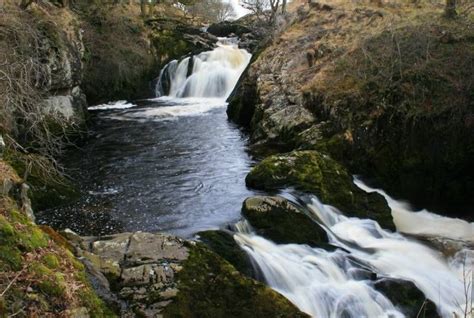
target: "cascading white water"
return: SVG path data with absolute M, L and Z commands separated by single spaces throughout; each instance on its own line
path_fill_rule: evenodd
M 213 51 L 204 52 L 191 58 L 185 58 L 181 62 L 173 61 L 164 68 L 160 76 L 157 86 L 157 95 L 160 96 L 166 95 L 174 98 L 186 98 L 190 97 L 199 98 L 215 98 L 226 99 L 231 93 L 237 83 L 240 76 L 247 66 L 251 58 L 251 54 L 245 50 L 239 49 L 235 43 L 222 39 Z M 169 93 L 164 90 L 164 81 L 169 81 Z M 190 73 L 189 68 L 192 61 L 192 69 Z
M 427 237 L 438 237 L 456 240 L 460 240 L 474 245 L 474 223 L 470 223 L 460 219 L 444 217 L 430 212 L 426 210 L 414 211 L 407 203 L 395 200 L 382 190 L 372 188 L 366 185 L 360 180 L 357 177 L 354 182 L 358 187 L 367 192 L 376 192 L 384 196 L 391 209 L 394 222 L 398 231 L 403 233 Z
M 360 264 L 382 276 L 412 281 L 427 297 L 437 305 L 438 311 L 443 317 L 464 317 L 464 311 L 472 305 L 472 290 L 466 289 L 472 282 L 472 270 L 474 262 L 473 251 L 465 248 L 448 258 L 438 251 L 418 241 L 399 234 L 383 230 L 375 221 L 346 217 L 333 207 L 321 204 L 317 198 L 313 198 L 306 211 L 326 229 L 331 244 L 344 249 L 331 252 L 302 245 L 277 245 L 238 226 L 239 232 L 234 237 L 260 268 L 265 280 L 270 286 L 284 295 L 302 310 L 315 317 L 394 317 L 403 316 L 387 299 L 373 288 L 370 281 L 360 277 Z M 435 227 L 442 228 L 444 223 L 442 218 Z M 358 180 L 359 186 L 364 185 Z M 400 203 L 397 208 L 404 206 Z

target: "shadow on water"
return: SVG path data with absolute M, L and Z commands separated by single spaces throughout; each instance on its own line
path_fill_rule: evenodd
M 220 227 L 239 219 L 241 204 L 245 198 L 256 193 L 245 187 L 245 177 L 253 163 L 246 150 L 247 138 L 235 125 L 227 120 L 224 102 L 217 100 L 191 100 L 180 103 L 165 99 L 142 102 L 136 107 L 125 109 L 115 109 L 96 112 L 93 116 L 91 137 L 83 148 L 71 150 L 64 161 L 71 175 L 81 187 L 83 195 L 78 202 L 54 210 L 44 211 L 38 214 L 39 221 L 60 229 L 69 228 L 84 235 L 108 234 L 123 231 L 163 231 L 186 237 L 200 230 Z

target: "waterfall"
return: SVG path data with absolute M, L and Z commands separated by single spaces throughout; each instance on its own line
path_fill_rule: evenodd
M 238 48 L 236 44 L 225 39 L 221 39 L 214 50 L 202 53 L 191 58 L 185 58 L 179 62 L 175 60 L 171 62 L 162 70 L 156 89 L 158 96 L 167 96 L 175 98 L 185 98 L 190 97 L 227 99 L 237 83 L 242 73 L 250 62 L 251 54 L 244 50 Z
M 326 230 L 331 244 L 340 248 L 332 252 L 317 248 L 297 244 L 278 245 L 254 234 L 243 226 L 237 227 L 238 233 L 233 237 L 259 267 L 267 283 L 290 300 L 303 311 L 315 317 L 400 317 L 404 315 L 394 307 L 389 300 L 374 288 L 364 269 L 368 269 L 380 276 L 412 281 L 437 307 L 439 313 L 444 317 L 464 317 L 464 307 L 472 305 L 472 291 L 468 288 L 472 282 L 472 270 L 474 263 L 474 254 L 471 248 L 462 248 L 454 256 L 446 257 L 440 252 L 414 239 L 400 234 L 384 230 L 374 221 L 347 217 L 335 208 L 321 203 L 313 196 L 305 211 Z M 399 211 L 404 205 L 390 198 L 392 210 L 395 205 Z M 442 229 L 445 220 L 440 219 L 435 228 Z M 360 187 L 365 185 L 357 181 Z

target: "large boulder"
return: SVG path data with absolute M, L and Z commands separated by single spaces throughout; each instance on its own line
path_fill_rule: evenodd
M 170 235 L 139 232 L 118 234 L 104 237 L 79 237 L 68 231 L 67 236 L 74 245 L 78 254 L 83 257 L 90 273 L 107 300 L 113 301 L 113 306 L 119 308 L 123 317 L 250 317 L 307 317 L 285 298 L 265 285 L 243 275 L 224 259 L 210 250 L 204 244 L 184 240 Z
M 258 234 L 280 244 L 287 244 L 291 243 L 300 244 L 306 244 L 316 247 L 329 247 L 326 233 L 319 225 L 284 198 L 280 197 L 257 196 L 246 199 L 243 204 L 242 211 L 243 215 L 254 228 Z
M 391 211 L 383 197 L 375 193 L 366 193 L 354 185 L 351 176 L 345 168 L 329 157 L 315 151 L 294 151 L 286 154 L 270 156 L 254 167 L 246 177 L 246 184 L 250 187 L 258 189 L 270 190 L 286 187 L 293 187 L 304 192 L 315 194 L 323 203 L 333 205 L 347 215 L 356 217 L 374 219 L 385 229 L 394 229 Z
M 241 273 L 249 277 L 256 277 L 251 261 L 248 256 L 235 241 L 232 233 L 222 230 L 214 231 L 204 231 L 197 234 L 200 240 L 213 251 L 230 263 Z
M 426 298 L 422 292 L 416 287 L 414 283 L 408 281 L 392 279 L 380 279 L 375 284 L 375 288 L 383 293 L 397 307 L 408 317 L 439 317 L 435 304 Z

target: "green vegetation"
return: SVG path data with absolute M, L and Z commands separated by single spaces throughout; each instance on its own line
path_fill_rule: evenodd
M 342 159 L 360 173 L 374 176 L 391 192 L 426 207 L 436 206 L 448 210 L 462 210 L 473 203 L 473 198 L 469 194 L 474 184 L 474 177 L 464 171 L 472 171 L 474 136 L 472 132 L 474 54 L 474 19 L 466 15 L 453 20 L 443 19 L 438 13 L 425 9 L 405 11 L 403 18 L 395 18 L 389 12 L 381 11 L 383 17 L 350 41 L 350 45 L 345 54 L 332 58 L 305 88 L 308 99 L 308 106 L 318 114 L 325 108 L 324 115 L 339 128 L 327 132 L 328 138 L 335 134 L 346 137 L 334 147 L 326 142 L 326 149 L 336 157 L 340 157 L 343 148 Z M 329 36 L 324 45 L 331 45 Z
M 85 269 L 81 263 L 77 261 L 70 251 L 64 247 L 61 239 L 57 242 L 52 239 L 61 237 L 55 231 L 54 236 L 50 236 L 28 219 L 15 200 L 5 195 L 0 197 L 0 292 L 0 317 L 5 317 L 10 315 L 33 316 L 63 315 L 68 316 L 70 312 L 83 307 L 92 317 L 111 317 L 115 316 L 96 295 L 86 277 Z M 21 180 L 4 162 L 0 160 L 1 180 L 2 185 L 10 182 L 14 185 L 10 193 L 14 195 L 21 184 Z M 54 232 L 49 228 L 48 233 Z
M 201 241 L 205 244 L 214 252 L 223 258 L 231 264 L 241 273 L 249 277 L 255 277 L 254 272 L 252 264 L 247 255 L 240 247 L 235 241 L 232 234 L 224 231 L 206 231 L 197 233 Z
M 271 156 L 265 159 L 252 169 L 246 178 L 246 184 L 253 188 L 269 190 L 287 187 L 291 187 L 317 195 L 323 203 L 330 204 L 338 208 L 347 215 L 377 220 L 382 227 L 390 229 L 394 228 L 390 210 L 384 198 L 377 194 L 368 194 L 358 188 L 353 184 L 352 179 L 347 170 L 329 157 L 316 151 L 295 151 L 287 154 Z
M 245 200 L 242 207 L 242 214 L 256 230 L 258 234 L 271 240 L 279 244 L 306 244 L 314 247 L 331 248 L 328 243 L 326 232 L 314 221 L 308 216 L 302 213 L 285 199 L 280 197 L 252 197 Z
M 190 255 L 183 265 L 183 269 L 178 275 L 178 294 L 171 304 L 166 307 L 163 313 L 164 317 L 284 317 L 308 317 L 302 313 L 284 297 L 262 284 L 246 277 L 241 274 L 229 263 L 206 248 L 201 243 L 190 246 Z

